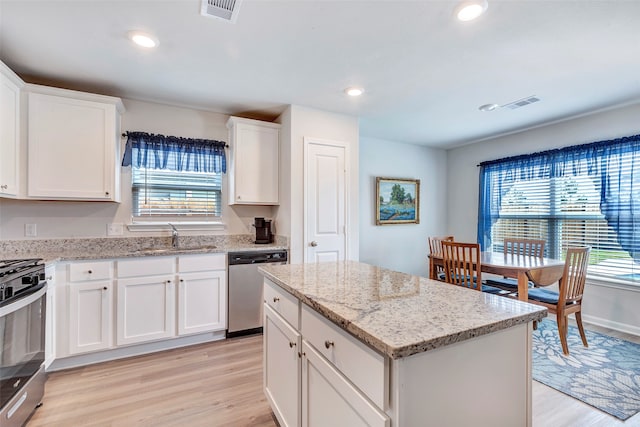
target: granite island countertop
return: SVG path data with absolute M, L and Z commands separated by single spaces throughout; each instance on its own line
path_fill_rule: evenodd
M 341 261 L 328 263 L 283 265 L 263 264 L 259 270 L 269 279 L 343 329 L 380 352 L 394 359 L 405 357 L 544 318 L 547 314 L 546 308 L 504 297 L 480 292 L 374 266 L 353 261 Z
M 42 258 L 45 263 L 51 263 L 61 261 L 73 261 L 123 258 L 149 256 L 167 256 L 192 254 L 222 253 L 251 251 L 284 250 L 288 249 L 286 239 L 278 239 L 272 244 L 255 244 L 250 235 L 221 235 L 219 236 L 181 236 L 179 248 L 171 247 L 171 237 L 148 237 L 52 239 L 0 241 L 0 259 Z

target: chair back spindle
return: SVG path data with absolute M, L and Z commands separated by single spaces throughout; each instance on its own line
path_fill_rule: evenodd
M 515 255 L 531 257 L 542 258 L 544 257 L 544 248 L 545 242 L 544 240 L 530 239 L 526 239 L 504 238 L 504 255 Z

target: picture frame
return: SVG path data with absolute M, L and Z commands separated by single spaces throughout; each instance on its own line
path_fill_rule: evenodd
M 394 178 L 376 177 L 376 225 L 405 224 L 419 224 L 419 211 L 420 179 L 402 179 Z

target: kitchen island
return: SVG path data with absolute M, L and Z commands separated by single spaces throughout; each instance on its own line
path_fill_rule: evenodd
M 546 317 L 546 309 L 519 301 L 466 289 L 353 261 L 292 265 L 268 265 L 260 268 L 265 277 L 264 388 L 268 400 L 281 426 L 314 425 L 350 426 L 365 425 L 409 427 L 414 426 L 530 426 L 532 421 L 531 406 L 531 323 Z

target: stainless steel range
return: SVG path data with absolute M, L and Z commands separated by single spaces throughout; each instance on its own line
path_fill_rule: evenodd
M 44 265 L 40 259 L 0 260 L 0 426 L 5 427 L 22 426 L 40 403 L 44 393 L 46 374 L 44 368 L 45 350 L 46 286 Z

